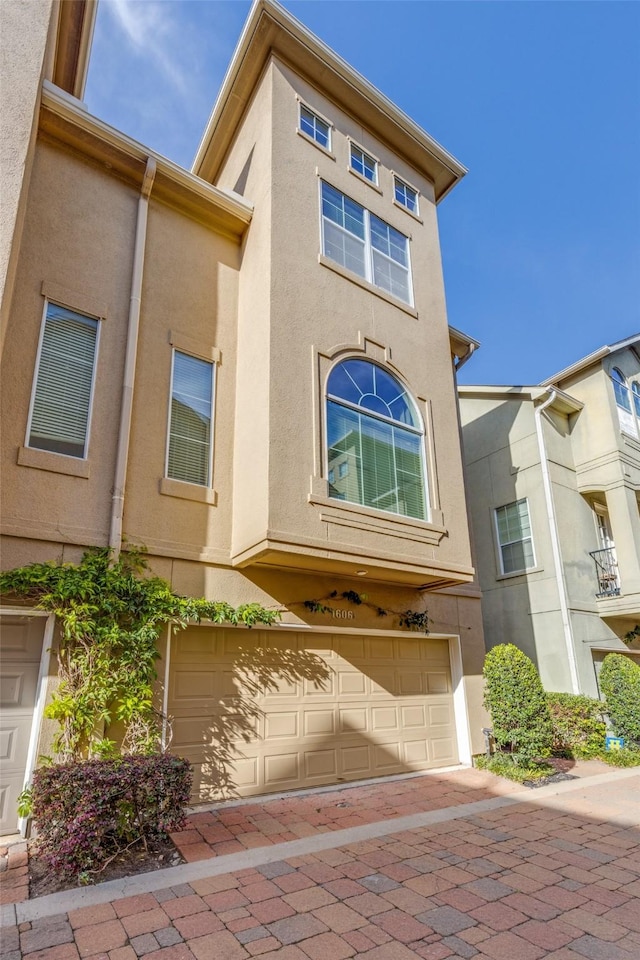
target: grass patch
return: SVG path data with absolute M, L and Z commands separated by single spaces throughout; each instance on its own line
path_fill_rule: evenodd
M 620 767 L 627 767 L 640 766 L 640 750 L 628 748 L 624 748 L 620 750 L 614 750 L 602 752 L 599 757 L 602 761 L 610 765 Z
M 544 761 L 531 761 L 525 765 L 516 763 L 512 757 L 506 754 L 495 753 L 491 757 L 481 756 L 475 758 L 476 768 L 488 770 L 494 774 L 521 783 L 528 781 L 540 780 L 553 775 L 555 772 L 554 767 Z

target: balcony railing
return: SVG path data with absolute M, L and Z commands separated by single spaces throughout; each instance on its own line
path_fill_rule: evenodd
M 589 552 L 595 563 L 598 586 L 597 598 L 604 598 L 618 596 L 620 595 L 620 582 L 615 551 L 612 547 Z

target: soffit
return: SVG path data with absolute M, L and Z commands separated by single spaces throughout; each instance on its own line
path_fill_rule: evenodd
M 430 180 L 434 185 L 437 202 L 467 173 L 466 168 L 389 100 L 281 7 L 267 0 L 259 0 L 254 7 L 237 48 L 192 167 L 193 171 L 205 179 L 215 182 L 263 70 L 270 57 L 277 57 L 344 109 Z
M 138 188 L 142 185 L 148 157 L 155 159 L 157 168 L 152 191 L 152 198 L 163 202 L 236 240 L 240 239 L 246 230 L 252 215 L 251 205 L 241 198 L 215 187 L 123 135 L 90 115 L 75 101 L 57 93 L 55 89 L 45 83 L 43 90 L 40 118 L 40 133 L 70 148 L 81 156 L 95 162 L 107 170 L 110 175 L 118 176 Z

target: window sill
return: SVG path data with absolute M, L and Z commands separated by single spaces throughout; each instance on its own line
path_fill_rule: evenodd
M 371 188 L 375 191 L 382 196 L 383 192 L 382 190 L 376 182 L 370 180 L 361 174 L 361 173 L 350 166 L 348 168 L 350 174 L 351 174 Z
M 500 574 L 495 577 L 497 581 L 509 580 L 514 578 L 523 577 L 533 574 L 543 572 L 544 568 L 539 566 L 504 574 Z
M 353 503 L 312 493 L 309 497 L 309 503 L 320 508 L 320 518 L 327 522 L 332 522 L 344 526 L 352 526 L 383 534 L 400 535 L 404 538 L 437 544 L 447 532 L 443 524 L 442 511 L 432 510 L 432 521 L 426 521 L 378 510 Z
M 174 497 L 182 499 L 204 503 L 213 506 L 217 506 L 217 493 L 211 488 L 169 478 L 161 478 L 159 482 L 159 490 L 160 494 Z
M 315 147 L 328 157 L 330 159 L 334 161 L 337 159 L 330 149 L 325 147 L 317 141 L 297 127 L 296 132 L 301 138 Z
M 25 447 L 19 447 L 17 457 L 17 465 L 85 479 L 90 477 L 90 468 L 89 461 L 35 448 Z
M 396 307 L 414 318 L 418 319 L 418 311 L 413 307 L 390 294 L 354 273 L 331 260 L 322 254 L 318 254 L 318 261 L 319 263 L 335 272 L 344 278 L 352 282 Z
M 418 213 L 415 213 L 403 204 L 399 202 L 394 198 L 392 202 L 394 206 L 408 215 L 414 220 L 420 224 L 423 224 L 423 220 Z

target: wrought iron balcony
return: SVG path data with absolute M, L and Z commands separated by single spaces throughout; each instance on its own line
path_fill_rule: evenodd
M 595 563 L 598 586 L 597 598 L 604 598 L 618 596 L 620 595 L 620 582 L 615 551 L 612 547 L 589 552 Z

